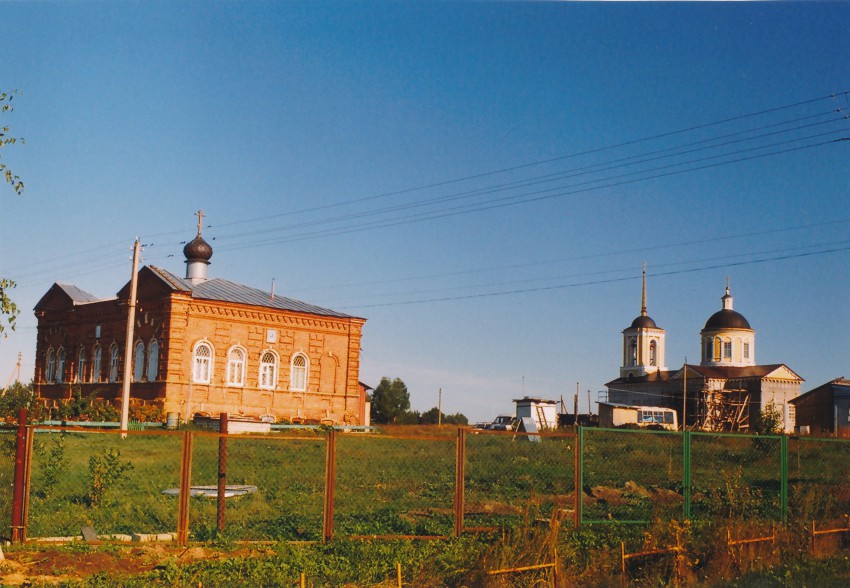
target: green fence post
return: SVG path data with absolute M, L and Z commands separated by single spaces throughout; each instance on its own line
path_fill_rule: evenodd
M 788 463 L 788 437 L 784 435 L 780 439 L 780 471 L 781 481 L 780 486 L 781 490 L 781 515 L 783 524 L 787 524 L 788 512 L 788 476 L 789 472 Z
M 690 520 L 691 482 L 691 467 L 690 463 L 691 455 L 691 433 L 685 430 L 683 434 L 683 516 L 684 520 Z
M 579 426 L 577 428 L 577 444 L 576 448 L 578 459 L 578 477 L 575 481 L 576 503 L 578 525 L 580 526 L 583 521 L 583 470 L 584 428 Z

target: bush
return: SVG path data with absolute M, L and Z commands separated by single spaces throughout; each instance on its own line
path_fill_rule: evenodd
M 163 406 L 160 404 L 150 404 L 138 403 L 136 404 L 131 404 L 129 411 L 129 420 L 141 422 L 163 422 L 165 419 L 165 414 Z
M 42 420 L 44 413 L 44 407 L 37 397 L 31 385 L 23 385 L 18 381 L 5 389 L 0 397 L 0 420 L 8 423 L 17 422 L 19 410 L 23 408 L 28 410 L 28 421 L 32 422 Z
M 92 421 L 96 422 L 115 421 L 119 420 L 119 412 L 114 406 L 105 400 L 97 398 L 98 390 L 93 391 L 90 395 L 83 397 L 79 386 L 73 386 L 71 399 L 60 402 L 56 409 L 56 415 L 59 420 L 68 421 Z
M 125 473 L 135 467 L 129 462 L 120 462 L 120 451 L 110 447 L 105 453 L 92 455 L 89 460 L 89 470 L 90 474 L 88 500 L 90 507 L 96 507 L 103 503 L 112 488 L 121 478 L 125 477 Z

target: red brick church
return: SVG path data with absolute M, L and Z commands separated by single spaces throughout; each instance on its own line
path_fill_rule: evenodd
M 196 237 L 185 246 L 186 272 L 182 278 L 160 267 L 146 266 L 139 269 L 132 357 L 124 358 L 130 286 L 128 282 L 114 298 L 100 299 L 72 285 L 55 283 L 34 307 L 38 328 L 34 383 L 37 394 L 48 403 L 71 396 L 72 386 L 79 386 L 84 396 L 96 391 L 99 396 L 120 404 L 125 361 L 132 361 L 131 403 L 159 403 L 166 413 L 175 413 L 187 421 L 196 413 L 264 416 L 287 421 L 362 424 L 366 421 L 365 388 L 358 381 L 361 332 L 366 320 L 207 275 L 213 249 L 201 236 L 200 220 Z

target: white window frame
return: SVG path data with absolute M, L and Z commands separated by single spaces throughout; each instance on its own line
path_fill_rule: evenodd
M 309 358 L 303 353 L 300 352 L 293 355 L 290 362 L 290 389 L 293 391 L 306 391 L 308 382 L 309 372 Z M 296 365 L 297 360 L 303 360 L 303 365 Z
M 228 361 L 226 373 L 226 382 L 227 386 L 244 387 L 247 353 L 245 349 L 239 346 L 233 346 L 228 351 Z
M 77 369 L 75 379 L 75 383 L 81 383 L 85 381 L 86 351 L 84 347 L 81 347 L 78 354 Z
M 203 340 L 196 343 L 193 349 L 192 359 L 192 382 L 200 384 L 210 384 L 212 380 L 214 351 L 212 344 L 209 341 Z
M 102 373 L 102 349 L 100 345 L 96 345 L 94 349 L 93 355 L 92 370 L 90 380 L 92 382 L 100 382 Z
M 156 381 L 158 377 L 159 346 L 157 339 L 152 339 L 148 345 L 148 354 L 146 366 L 146 370 L 145 370 L 148 381 Z
M 108 382 L 113 383 L 117 382 L 119 373 L 118 367 L 119 359 L 119 353 L 117 345 L 113 344 L 110 348 L 110 361 L 108 377 Z
M 132 382 L 141 382 L 145 375 L 145 345 L 140 339 L 134 347 L 133 360 L 133 367 Z
M 272 390 L 276 388 L 278 371 L 279 359 L 277 353 L 272 350 L 264 350 L 261 354 L 260 358 L 259 373 L 259 388 Z M 274 361 L 269 361 L 270 357 Z
M 49 348 L 46 356 L 45 377 L 45 382 L 50 383 L 54 383 L 55 377 L 55 352 L 53 348 Z
M 66 353 L 64 347 L 60 347 L 57 353 L 56 358 L 56 370 L 55 379 L 56 383 L 61 383 L 64 381 L 66 361 Z

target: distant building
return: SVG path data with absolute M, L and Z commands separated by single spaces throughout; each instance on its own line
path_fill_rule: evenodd
M 800 432 L 806 432 L 814 434 L 832 434 L 841 437 L 850 437 L 850 380 L 838 378 L 813 389 L 790 401 L 796 407 L 797 427 Z
M 512 400 L 516 405 L 516 409 L 515 413 L 517 419 L 530 418 L 534 420 L 538 430 L 554 429 L 558 427 L 558 402 L 553 400 L 548 400 L 540 398 L 526 397 Z
M 114 298 L 100 299 L 72 285 L 54 284 L 35 306 L 38 328 L 34 381 L 37 394 L 48 403 L 71 396 L 72 386 L 79 386 L 84 396 L 94 392 L 108 400 L 120 402 L 125 360 L 132 362 L 131 403 L 155 403 L 187 420 L 196 412 L 214 415 L 223 412 L 253 416 L 269 415 L 279 420 L 359 424 L 366 422 L 366 386 L 358 383 L 361 333 L 366 320 L 206 275 L 213 249 L 202 237 L 199 219 L 197 236 L 183 248 L 187 266 L 184 279 L 153 265 L 138 270 L 137 308 L 131 358 L 124 358 L 130 284 L 125 285 Z
M 665 332 L 646 313 L 646 277 L 644 272 L 642 283 L 642 298 L 641 313 L 623 333 L 623 363 L 620 369 L 620 377 L 607 383 L 607 402 L 620 405 L 664 407 L 677 410 L 678 422 L 687 426 L 713 430 L 747 429 L 754 426 L 762 411 L 769 405 L 781 413 L 784 431 L 793 432 L 795 422 L 794 407 L 789 401 L 798 395 L 803 379 L 784 364 L 757 365 L 755 361 L 755 332 L 745 317 L 733 309 L 733 298 L 727 285 L 720 310 L 709 317 L 700 333 L 701 362 L 698 366 L 687 364 L 676 370 L 664 368 L 665 348 Z

